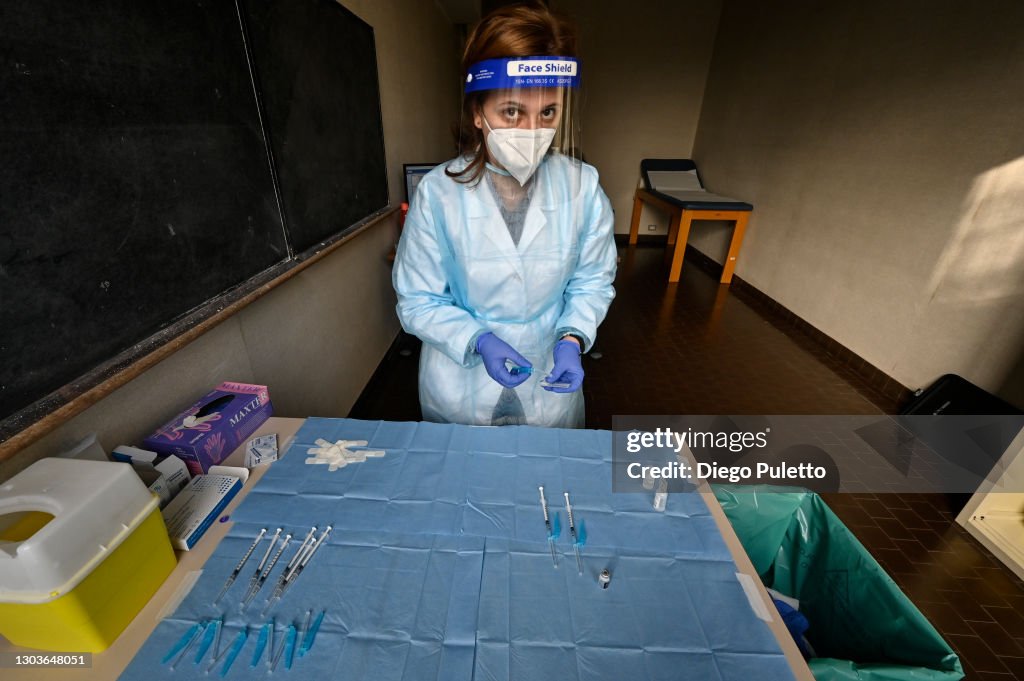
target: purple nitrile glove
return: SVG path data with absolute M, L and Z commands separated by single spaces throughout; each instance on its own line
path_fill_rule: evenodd
M 553 387 L 544 386 L 544 389 L 552 392 L 563 393 L 575 392 L 581 388 L 584 377 L 584 373 L 581 363 L 581 348 L 576 342 L 569 340 L 560 340 L 554 347 L 553 353 L 554 365 L 550 375 L 545 379 L 545 383 L 568 383 L 567 387 Z
M 476 350 L 482 357 L 483 363 L 487 373 L 491 378 L 504 387 L 513 389 L 530 378 L 530 374 L 525 372 L 514 376 L 507 367 L 508 360 L 521 367 L 532 367 L 532 364 L 512 347 L 489 331 L 478 338 L 476 344 Z

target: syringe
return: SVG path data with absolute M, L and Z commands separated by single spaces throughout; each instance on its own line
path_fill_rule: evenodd
M 234 582 L 247 561 L 262 540 L 268 529 L 262 528 L 250 547 L 236 566 L 226 581 L 220 592 L 213 602 L 214 604 L 218 603 Z
M 173 671 L 178 663 L 185 658 L 194 643 L 200 639 L 208 623 L 204 621 L 196 624 L 189 630 L 191 634 L 186 645 L 182 648 L 169 667 L 169 671 Z
M 288 533 L 285 537 L 280 547 L 275 555 L 266 568 L 260 576 L 255 586 L 250 592 L 243 603 L 243 611 L 247 605 L 253 600 L 264 584 L 290 542 L 292 537 L 292 533 Z
M 246 596 L 254 589 L 265 566 L 273 550 L 282 531 L 282 527 L 278 527 L 272 538 L 271 543 L 264 554 L 251 578 L 246 592 Z
M 580 553 L 579 549 L 580 543 L 575 524 L 572 509 L 570 504 L 569 493 L 565 491 L 564 495 L 570 530 L 579 574 L 582 575 L 583 571 Z
M 172 672 L 175 663 L 182 658 L 188 648 L 200 635 L 203 630 L 205 623 L 201 621 L 194 624 L 185 633 L 181 638 L 165 655 L 162 659 L 160 663 L 165 664 L 173 659 L 176 661 L 171 666 Z
M 557 555 L 555 547 L 555 539 L 558 537 L 553 533 L 552 525 L 549 514 L 543 486 L 539 486 L 539 492 L 543 515 L 546 528 L 550 551 L 554 567 L 558 567 Z
M 263 612 L 264 616 L 282 596 L 289 586 L 296 580 L 317 550 L 330 534 L 333 527 L 329 525 L 321 534 L 321 535 L 308 549 L 305 554 L 295 565 L 291 565 L 286 570 L 284 574 L 284 580 L 279 582 L 267 604 Z
M 521 366 L 516 365 L 509 368 L 509 373 L 515 376 L 524 374 L 531 375 L 533 372 L 533 367 Z
M 317 527 L 313 526 L 293 556 L 280 575 L 275 590 L 275 594 L 279 593 L 279 589 L 283 589 L 284 582 L 287 576 L 302 559 L 307 549 L 315 542 L 314 537 Z
M 321 610 L 319 614 L 315 619 L 311 627 L 306 632 L 299 649 L 299 658 L 305 655 L 311 648 L 315 640 L 315 638 L 325 614 L 325 610 Z
M 268 599 L 268 603 L 260 615 L 265 616 L 283 591 L 285 580 L 290 571 L 295 567 L 302 558 L 309 547 L 317 528 L 313 526 L 293 556 L 280 575 L 274 590 L 272 597 Z

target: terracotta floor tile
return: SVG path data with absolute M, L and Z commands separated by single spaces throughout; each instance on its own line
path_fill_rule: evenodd
M 1010 673 L 1008 668 L 986 645 L 980 637 L 972 636 L 948 635 L 947 640 L 962 658 L 969 660 L 969 666 L 978 672 L 992 672 L 1006 674 Z

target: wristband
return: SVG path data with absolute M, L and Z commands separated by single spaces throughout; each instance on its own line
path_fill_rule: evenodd
M 560 340 L 565 340 L 570 338 L 576 340 L 579 345 L 581 354 L 584 346 L 584 340 L 579 336 L 575 334 L 568 333 L 561 336 Z

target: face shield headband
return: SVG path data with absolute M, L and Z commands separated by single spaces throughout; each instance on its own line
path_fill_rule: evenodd
M 543 56 L 541 57 L 523 57 L 488 59 L 472 65 L 466 77 L 465 94 L 489 90 L 547 87 L 579 88 L 578 61 L 573 57 Z

